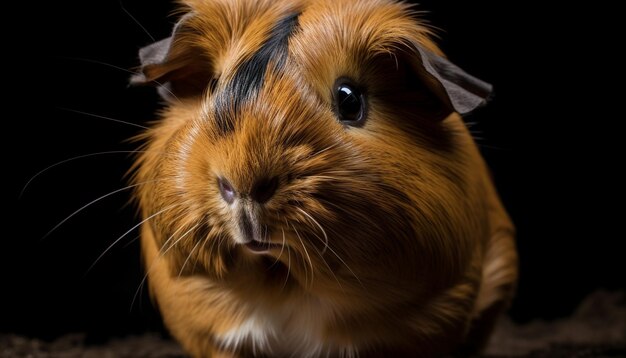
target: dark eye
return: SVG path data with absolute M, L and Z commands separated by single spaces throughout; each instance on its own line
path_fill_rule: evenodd
M 347 125 L 354 126 L 362 126 L 365 120 L 366 112 L 365 98 L 359 89 L 352 83 L 346 80 L 339 80 L 336 84 L 334 90 L 335 109 L 338 117 L 341 122 Z

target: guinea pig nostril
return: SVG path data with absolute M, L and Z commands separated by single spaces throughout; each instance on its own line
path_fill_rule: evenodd
M 233 203 L 235 196 L 235 192 L 232 186 L 226 179 L 222 178 L 218 178 L 218 185 L 220 193 L 222 197 L 226 202 L 230 204 Z
M 264 203 L 268 201 L 272 197 L 276 191 L 278 187 L 279 182 L 277 177 L 270 178 L 263 178 L 257 181 L 253 187 L 250 193 L 250 198 L 259 203 Z

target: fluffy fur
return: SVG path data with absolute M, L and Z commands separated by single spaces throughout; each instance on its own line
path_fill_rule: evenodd
M 143 216 L 142 247 L 151 290 L 169 330 L 194 357 L 294 356 L 303 357 L 432 356 L 459 349 L 480 347 L 488 337 L 492 322 L 510 301 L 517 275 L 513 228 L 494 190 L 487 169 L 459 114 L 446 112 L 414 71 L 417 55 L 408 44 L 418 44 L 439 54 L 426 26 L 421 25 L 407 5 L 383 0 L 354 1 L 184 0 L 183 10 L 186 14 L 177 29 L 166 62 L 143 67 L 146 80 L 169 85 L 170 100 L 158 121 L 144 134 L 145 152 L 136 163 L 137 198 Z M 361 85 L 368 99 L 368 116 L 364 127 L 345 127 L 333 111 L 332 85 L 343 76 Z M 277 178 L 277 192 L 263 205 L 244 198 L 229 205 L 219 193 L 218 178 L 226 178 L 239 193 L 249 193 L 261 178 Z M 240 217 L 245 210 L 261 238 L 278 244 L 266 254 L 253 253 L 246 246 Z M 273 51 L 266 64 L 257 54 L 262 49 Z M 263 76 L 241 75 L 246 65 Z M 286 42 L 266 45 L 278 33 Z M 243 89 L 232 81 L 250 81 Z M 293 28 L 276 28 L 281 21 Z M 287 24 L 290 16 L 298 22 Z

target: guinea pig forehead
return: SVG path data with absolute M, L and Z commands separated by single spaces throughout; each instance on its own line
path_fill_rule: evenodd
M 287 55 L 288 41 L 297 28 L 300 12 L 295 9 L 277 14 L 258 15 L 259 17 L 251 20 L 248 27 L 240 34 L 233 34 L 230 47 L 226 51 L 223 62 L 222 84 L 231 84 L 236 80 L 259 80 L 249 83 L 251 86 L 256 86 L 258 81 L 262 82 L 262 75 L 267 71 L 267 67 L 271 63 L 276 67 L 282 67 Z M 258 76 L 254 76 L 254 71 L 259 71 Z
M 414 38 L 427 47 L 437 48 L 428 38 L 429 32 L 428 28 L 419 24 L 412 15 L 411 6 L 400 2 L 374 1 L 352 1 L 323 0 L 312 3 L 300 17 L 301 30 L 292 42 L 291 50 L 297 59 L 307 70 L 307 74 L 320 78 L 329 77 L 333 80 L 339 75 L 351 75 L 350 70 L 356 71 L 361 63 L 381 54 L 388 54 L 396 51 L 400 42 L 406 42 L 407 37 Z
M 218 126 L 225 131 L 232 129 L 233 121 L 243 104 L 255 98 L 265 84 L 267 71 L 280 72 L 287 62 L 289 40 L 298 26 L 299 12 L 287 12 L 278 17 L 274 17 L 275 21 L 271 22 L 263 21 L 264 28 L 251 28 L 245 32 L 239 44 L 232 49 L 232 53 L 237 53 L 231 59 L 214 95 L 214 105 Z

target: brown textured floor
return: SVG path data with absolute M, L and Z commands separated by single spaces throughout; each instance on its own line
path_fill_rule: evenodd
M 585 300 L 571 317 L 551 322 L 537 321 L 522 325 L 516 325 L 506 318 L 499 325 L 484 356 L 489 357 L 504 357 L 513 356 L 536 357 L 626 357 L 626 292 L 596 292 Z M 85 344 L 83 334 L 65 335 L 54 342 L 48 342 L 11 335 L 0 335 L 0 358 L 28 357 L 37 358 L 179 358 L 187 357 L 176 343 L 166 340 L 155 334 L 148 334 L 111 341 L 105 345 L 91 346 Z

